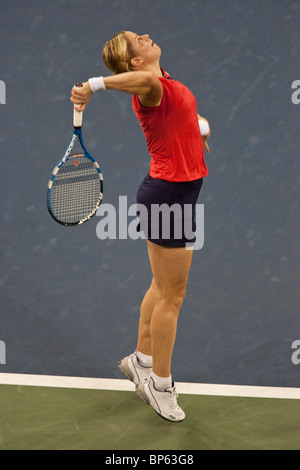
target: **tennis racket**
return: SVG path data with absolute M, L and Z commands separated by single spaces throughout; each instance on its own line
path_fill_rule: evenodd
M 53 170 L 51 177 L 48 183 L 47 200 L 48 210 L 55 221 L 66 226 L 71 225 L 79 225 L 89 220 L 96 212 L 102 201 L 103 195 L 103 176 L 100 168 L 98 164 L 88 151 L 84 143 L 81 130 L 83 119 L 83 112 L 79 112 L 74 107 L 73 122 L 74 129 L 70 143 L 63 157 Z M 78 153 L 72 153 L 76 142 L 79 142 L 82 151 Z M 79 87 L 83 85 L 75 85 Z

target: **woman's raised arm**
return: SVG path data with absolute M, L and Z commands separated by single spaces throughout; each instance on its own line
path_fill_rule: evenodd
M 149 107 L 153 106 L 157 106 L 160 104 L 163 92 L 162 84 L 158 78 L 153 72 L 143 71 L 133 71 L 105 77 L 101 77 L 102 79 L 100 82 L 101 89 L 106 90 L 110 89 L 122 91 L 134 95 L 138 95 L 142 105 Z M 72 88 L 70 101 L 75 104 L 78 111 L 83 111 L 87 105 L 93 92 L 89 83 L 89 81 L 83 83 L 82 88 L 74 87 Z

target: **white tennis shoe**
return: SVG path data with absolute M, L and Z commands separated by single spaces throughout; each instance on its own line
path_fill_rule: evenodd
M 137 394 L 142 400 L 144 402 L 151 405 L 158 415 L 165 419 L 169 421 L 176 422 L 182 422 L 185 418 L 185 414 L 183 410 L 178 406 L 177 401 L 177 396 L 176 387 L 173 382 L 173 388 L 167 389 L 163 392 L 157 391 L 152 377 L 150 379 L 144 382 L 139 384 L 136 389 Z
M 118 367 L 121 372 L 126 378 L 134 383 L 136 387 L 145 380 L 149 380 L 152 369 L 151 367 L 145 367 L 140 364 L 138 360 L 136 352 L 135 352 L 129 356 L 124 358 L 118 363 Z

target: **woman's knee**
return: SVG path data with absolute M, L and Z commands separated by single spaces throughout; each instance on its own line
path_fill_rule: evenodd
M 166 307 L 173 308 L 178 311 L 179 311 L 181 307 L 185 297 L 186 291 L 186 283 L 175 286 L 160 286 L 156 285 L 156 300 L 166 303 Z

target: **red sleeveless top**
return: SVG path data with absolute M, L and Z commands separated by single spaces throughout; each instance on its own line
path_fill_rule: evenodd
M 198 122 L 196 99 L 189 89 L 179 82 L 172 79 L 167 73 L 162 70 L 165 76 L 159 77 L 163 87 L 163 94 L 161 104 L 156 107 L 142 107 L 137 95 L 133 95 L 133 108 L 136 115 L 139 120 L 144 133 L 151 158 L 149 175 L 154 178 L 177 182 L 182 181 L 193 181 L 209 174 L 204 159 L 204 150 Z

